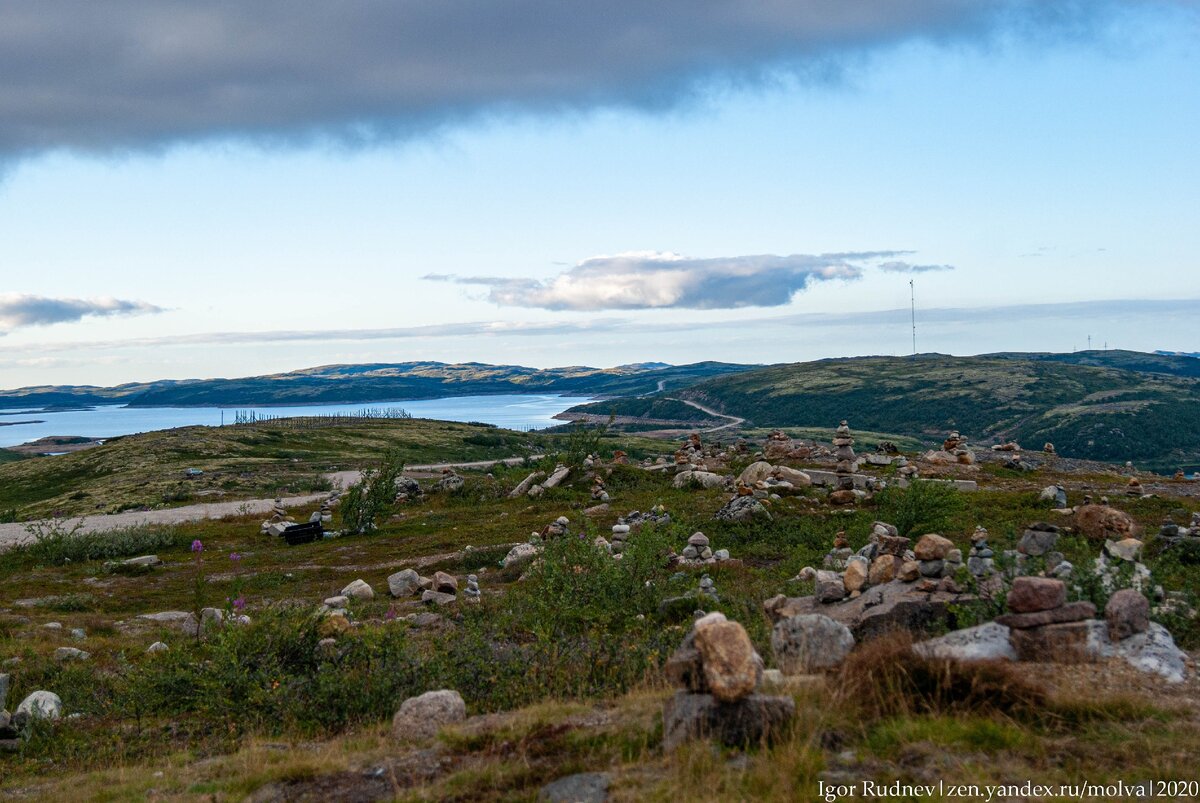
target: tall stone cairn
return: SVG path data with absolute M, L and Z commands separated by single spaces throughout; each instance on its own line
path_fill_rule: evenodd
M 857 470 L 857 458 L 852 447 L 854 442 L 849 429 L 847 421 L 843 419 L 838 427 L 832 442 L 834 447 L 837 460 L 835 471 L 838 476 L 838 488 L 853 488 L 853 482 L 850 476 Z

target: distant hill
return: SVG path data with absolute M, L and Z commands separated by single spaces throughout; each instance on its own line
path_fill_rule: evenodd
M 1200 377 L 1200 361 L 1195 355 L 1162 352 L 1148 353 L 1123 350 L 1088 350 L 1069 353 L 999 353 L 980 356 L 1010 359 L 1049 361 L 1096 367 L 1114 368 L 1138 372 L 1190 377 Z
M 827 360 L 773 366 L 705 380 L 671 395 L 700 402 L 721 412 L 746 418 L 754 426 L 829 427 L 846 418 L 854 428 L 912 436 L 936 443 L 955 428 L 979 444 L 1015 439 L 1026 448 L 1040 449 L 1045 442 L 1053 442 L 1062 455 L 1109 461 L 1135 460 L 1140 467 L 1163 469 L 1200 464 L 1200 379 L 1150 369 L 1174 366 L 1155 361 L 1155 355 L 1103 352 L 1110 359 L 1141 365 L 1144 371 L 1078 364 L 1068 359 L 1079 355 L 993 355 L 974 357 L 922 355 L 915 358 L 875 357 Z M 623 411 L 623 399 L 594 404 L 592 412 Z M 632 410 L 645 405 L 639 400 L 628 402 Z
M 408 400 L 473 395 L 536 393 L 605 396 L 630 396 L 683 387 L 708 378 L 758 367 L 709 361 L 676 367 L 656 362 L 606 369 L 578 366 L 547 369 L 476 363 L 411 362 L 394 364 L 383 363 L 325 366 L 272 375 L 231 379 L 175 380 L 128 384 L 109 388 L 90 386 L 46 386 L 0 391 L 0 408 L 87 406 L 101 404 L 127 404 L 131 406 L 213 406 L 301 404 Z

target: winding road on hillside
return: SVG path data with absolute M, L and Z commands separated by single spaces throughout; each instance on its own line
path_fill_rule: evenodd
M 709 433 L 737 426 L 745 422 L 746 419 L 722 413 L 696 402 L 690 401 L 685 399 L 671 398 L 670 400 L 678 401 L 714 417 L 729 419 L 728 423 L 705 429 L 701 432 Z
M 130 511 L 113 514 L 92 515 L 61 520 L 69 529 L 80 521 L 80 533 L 103 532 L 143 525 L 170 525 L 200 520 L 269 513 L 274 506 L 274 499 L 253 499 L 193 504 L 180 507 L 146 511 Z M 412 465 L 405 468 L 406 473 L 420 473 L 439 472 L 444 469 L 481 469 L 500 464 L 511 466 L 524 462 L 525 457 L 514 457 L 498 460 Z M 0 523 L 0 549 L 32 539 L 27 528 L 32 522 Z M 325 475 L 334 487 L 346 488 L 358 481 L 361 472 L 353 470 L 330 473 Z M 327 497 L 328 492 L 281 498 L 284 507 L 298 507 L 318 502 Z M 529 459 L 539 459 L 540 454 Z

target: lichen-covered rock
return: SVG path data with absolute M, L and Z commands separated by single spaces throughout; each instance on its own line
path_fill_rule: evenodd
M 27 716 L 31 719 L 59 719 L 62 714 L 62 702 L 57 694 L 43 690 L 37 690 L 28 695 L 17 707 L 15 714 Z
M 420 575 L 415 569 L 407 568 L 390 575 L 387 579 L 390 596 L 398 598 L 405 598 L 415 596 L 420 589 Z
M 423 739 L 433 737 L 443 726 L 460 722 L 466 719 L 466 708 L 464 700 L 456 690 L 437 690 L 407 699 L 403 702 L 393 718 L 392 729 L 393 736 L 398 739 Z
M 694 643 L 701 660 L 704 677 L 707 687 L 720 702 L 734 702 L 752 693 L 757 686 L 761 676 L 762 667 L 747 633 L 740 623 L 722 619 L 696 622 Z
M 1148 631 L 1150 626 L 1150 603 L 1141 593 L 1133 589 L 1122 589 L 1113 594 L 1104 610 L 1110 640 L 1114 642 L 1120 641 L 1134 635 Z
M 770 463 L 763 461 L 753 462 L 743 470 L 738 478 L 738 482 L 744 485 L 751 486 L 758 482 L 765 480 L 772 475 L 773 468 Z
M 370 585 L 361 579 L 356 579 L 342 589 L 340 595 L 360 600 L 368 600 L 374 598 L 374 592 Z
M 1066 586 L 1061 580 L 1041 577 L 1016 577 L 1007 598 L 1009 609 L 1015 613 L 1028 613 L 1049 610 L 1066 604 Z
M 727 746 L 734 747 L 752 746 L 769 741 L 782 733 L 795 715 L 795 703 L 791 697 L 752 694 L 733 703 L 722 703 L 710 695 L 680 691 L 667 701 L 663 713 L 663 750 L 670 752 L 691 739 L 710 737 Z
M 1129 514 L 1107 505 L 1083 505 L 1076 509 L 1073 519 L 1074 528 L 1091 541 L 1118 540 L 1135 537 L 1137 533 L 1137 524 Z
M 771 520 L 771 515 L 757 498 L 751 496 L 737 496 L 728 502 L 714 514 L 714 519 L 736 523 L 746 523 L 758 519 Z
M 812 673 L 840 665 L 854 645 L 854 637 L 846 626 L 826 616 L 818 614 L 790 616 L 776 623 L 771 633 L 771 645 L 781 669 L 788 674 Z
M 996 622 L 990 622 L 985 624 L 951 632 L 945 635 L 915 644 L 913 650 L 926 657 L 969 661 L 976 660 L 1017 660 L 1017 655 L 1010 642 L 1010 631 L 1008 627 Z

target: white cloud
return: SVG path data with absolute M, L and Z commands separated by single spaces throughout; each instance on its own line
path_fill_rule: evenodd
M 903 261 L 889 261 L 878 265 L 879 269 L 886 272 L 915 274 L 929 272 L 948 271 L 955 270 L 954 266 L 943 264 L 925 264 L 927 265 L 914 264 Z
M 78 321 L 87 316 L 100 317 L 163 312 L 162 308 L 145 302 L 107 298 L 84 299 L 58 298 L 9 293 L 0 295 L 0 334 L 22 327 L 45 325 Z

